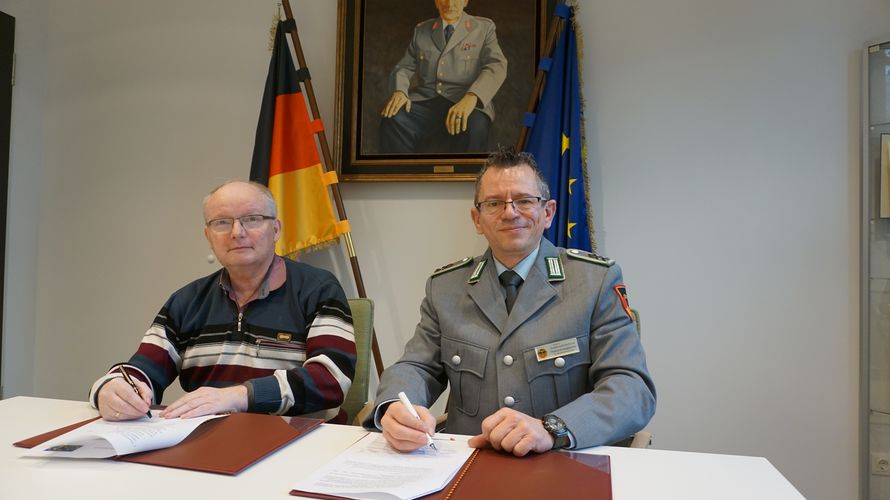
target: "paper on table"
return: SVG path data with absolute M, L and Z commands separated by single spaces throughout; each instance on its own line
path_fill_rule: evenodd
M 151 419 L 144 417 L 136 420 L 117 422 L 97 420 L 34 447 L 22 456 L 77 458 L 105 458 L 174 446 L 182 441 L 202 423 L 209 420 L 226 416 L 227 415 L 210 415 L 187 419 L 165 419 L 158 416 L 159 411 L 153 410 Z
M 381 433 L 370 433 L 306 479 L 300 481 L 293 487 L 296 492 L 307 492 L 358 499 L 411 499 L 441 490 L 454 476 L 472 453 L 473 449 L 467 445 L 468 436 L 437 434 L 435 440 L 438 451 L 425 447 L 410 453 L 400 453 L 389 446 Z

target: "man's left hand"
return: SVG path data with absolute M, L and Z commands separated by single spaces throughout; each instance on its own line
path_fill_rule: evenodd
M 471 438 L 467 443 L 474 448 L 479 448 L 487 446 L 519 456 L 524 456 L 532 451 L 541 453 L 552 449 L 554 441 L 550 433 L 545 430 L 541 420 L 508 408 L 502 408 L 483 420 L 481 426 L 482 433 Z
M 475 94 L 467 93 L 464 97 L 450 108 L 446 117 L 446 129 L 451 136 L 466 131 L 470 113 L 474 111 L 475 107 L 478 102 L 478 98 Z
M 241 385 L 223 388 L 202 387 L 186 394 L 179 398 L 159 414 L 163 418 L 189 418 L 220 413 L 246 411 L 248 403 L 247 387 Z

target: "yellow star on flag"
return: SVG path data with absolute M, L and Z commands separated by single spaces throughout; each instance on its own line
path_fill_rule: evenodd
M 565 152 L 569 147 L 570 143 L 570 139 L 564 134 L 561 134 L 562 141 L 561 142 L 561 155 L 565 153 Z
M 571 196 L 572 192 L 572 184 L 576 182 L 578 180 L 574 178 L 570 178 L 569 181 L 568 191 Z
M 569 222 L 567 231 L 569 239 L 570 238 L 572 238 L 572 236 L 571 231 L 574 226 L 578 224 Z

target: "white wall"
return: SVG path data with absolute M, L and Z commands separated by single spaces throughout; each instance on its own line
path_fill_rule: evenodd
M 47 51 L 46 20 L 48 11 L 46 2 L 30 2 L 26 0 L 2 1 L 0 9 L 16 18 L 15 48 L 16 52 L 15 84 L 13 88 L 12 114 L 7 222 L 3 322 L 2 373 L 0 379 L 3 394 L 34 394 L 33 378 L 35 303 L 35 283 L 37 264 L 37 230 L 40 214 L 40 180 L 44 167 L 46 143 L 44 133 L 47 85 L 46 55 Z
M 583 70 L 589 155 L 600 250 L 622 263 L 633 303 L 642 313 L 644 342 L 659 392 L 659 409 L 651 426 L 659 448 L 766 456 L 810 499 L 854 498 L 857 494 L 859 52 L 864 42 L 889 34 L 890 4 L 882 0 L 617 1 L 586 1 L 578 14 L 584 38 Z M 0 1 L 0 9 L 18 17 L 18 78 L 14 103 L 3 359 L 4 393 L 82 399 L 91 380 L 113 362 L 128 356 L 166 296 L 185 281 L 213 271 L 200 230 L 200 199 L 218 180 L 246 175 L 268 58 L 267 33 L 276 3 L 231 1 Z M 424 279 L 433 268 L 485 248 L 467 220 L 473 188 L 467 183 L 351 184 L 342 186 L 368 291 L 377 303 L 377 328 L 386 364 L 394 361 L 416 324 Z M 333 130 L 336 2 L 292 1 L 325 123 Z M 305 260 L 334 269 L 348 283 L 350 274 L 340 250 L 312 254 Z

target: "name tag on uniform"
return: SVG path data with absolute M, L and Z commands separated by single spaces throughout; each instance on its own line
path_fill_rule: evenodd
M 581 352 L 576 338 L 570 338 L 572 339 L 563 340 L 535 347 L 536 359 L 540 362 L 559 357 Z

